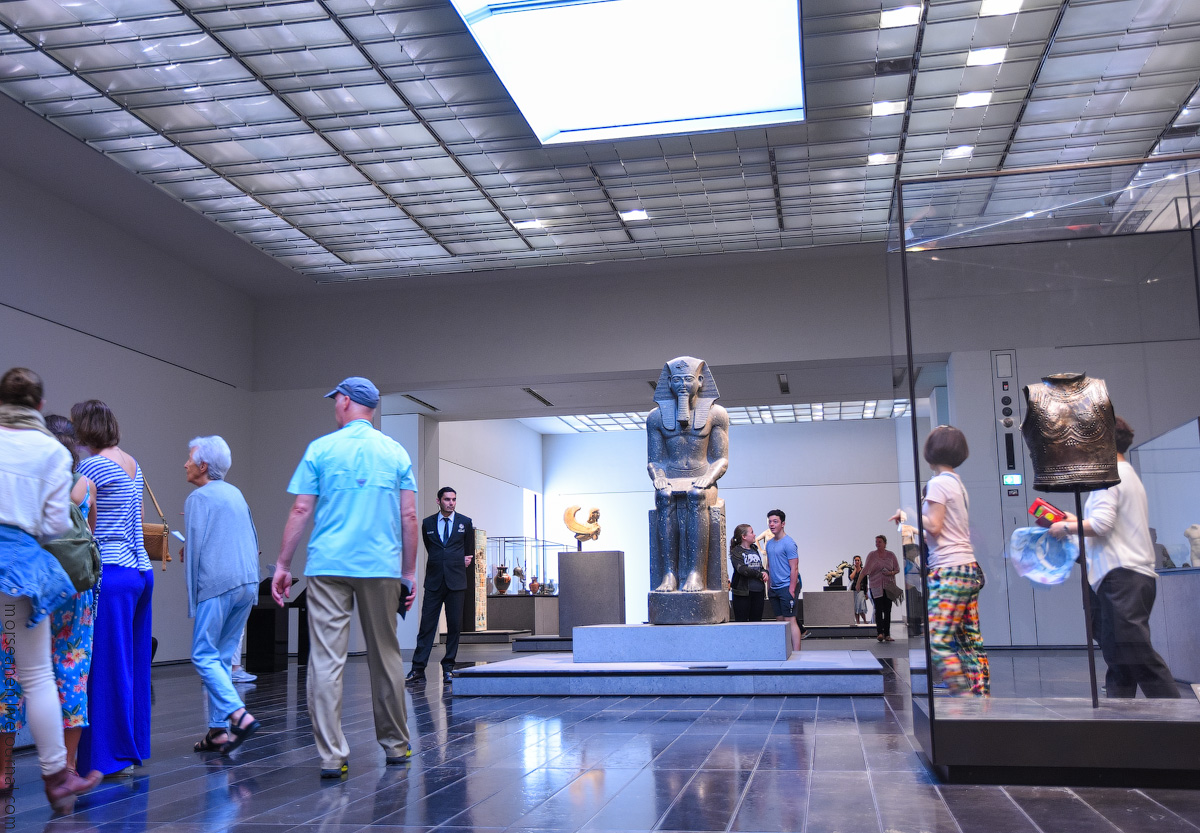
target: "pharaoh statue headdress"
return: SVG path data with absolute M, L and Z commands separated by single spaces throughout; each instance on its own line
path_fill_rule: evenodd
M 697 398 L 694 417 L 690 421 L 692 430 L 699 430 L 706 425 L 712 404 L 719 398 L 718 390 L 714 379 L 706 363 L 702 360 L 688 356 L 682 356 L 665 363 L 655 390 L 654 401 L 658 404 L 664 428 L 671 431 L 676 430 L 678 419 L 678 401 L 670 388 L 670 378 L 673 374 L 690 373 L 699 377 L 702 384 Z

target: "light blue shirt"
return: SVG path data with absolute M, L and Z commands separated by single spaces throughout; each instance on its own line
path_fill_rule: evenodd
M 373 428 L 369 422 L 360 419 L 352 421 L 336 432 L 320 437 L 309 445 L 288 486 L 289 494 L 317 496 L 313 531 L 308 544 L 305 576 L 379 577 L 400 578 L 402 546 L 399 500 L 401 490 L 417 491 L 410 456 L 400 444 Z
M 796 544 L 790 536 L 784 535 L 781 540 L 767 539 L 766 548 L 769 564 L 770 585 L 774 588 L 784 588 L 790 586 L 791 566 L 790 562 L 798 560 L 798 549 Z M 800 591 L 800 581 L 798 576 L 796 592 Z

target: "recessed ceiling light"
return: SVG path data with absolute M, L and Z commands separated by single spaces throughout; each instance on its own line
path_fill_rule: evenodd
M 999 64 L 1004 61 L 1007 51 L 1005 47 L 972 49 L 968 53 L 967 66 L 982 66 Z
M 880 28 L 892 28 L 915 25 L 920 22 L 923 6 L 915 5 L 886 10 L 882 11 L 880 19 Z
M 943 151 L 942 157 L 945 159 L 954 159 L 971 157 L 974 149 L 974 145 L 962 145 L 952 148 L 948 148 Z
M 627 222 L 641 220 L 649 220 L 646 210 L 637 209 L 635 210 L 619 212 L 619 215 L 622 220 Z
M 872 116 L 884 116 L 902 114 L 906 108 L 906 102 L 902 101 L 880 101 L 872 103 Z
M 1022 5 L 1022 0 L 983 0 L 980 11 L 980 17 L 1013 14 L 1019 11 Z
M 513 224 L 515 228 L 520 230 L 529 229 L 542 228 L 543 226 L 540 220 L 536 220 L 520 221 Z
M 957 96 L 955 104 L 955 108 L 966 108 L 983 106 L 987 106 L 990 102 L 992 96 L 992 92 L 971 92 L 969 93 L 962 93 Z
M 873 153 L 868 155 L 868 165 L 879 165 L 895 163 L 898 154 L 892 153 Z

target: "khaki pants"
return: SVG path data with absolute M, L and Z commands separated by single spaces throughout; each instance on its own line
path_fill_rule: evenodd
M 349 756 L 349 746 L 341 727 L 343 672 L 347 654 L 351 609 L 356 603 L 366 644 L 376 736 L 386 756 L 403 756 L 409 740 L 406 713 L 403 664 L 396 629 L 396 618 L 402 586 L 400 579 L 315 576 L 308 579 L 308 607 L 311 648 L 307 676 L 308 707 L 322 768 L 338 768 Z

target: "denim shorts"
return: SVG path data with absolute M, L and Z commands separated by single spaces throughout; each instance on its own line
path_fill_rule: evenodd
M 769 598 L 774 610 L 776 616 L 780 617 L 795 618 L 795 600 L 789 588 L 785 587 L 779 588 L 771 587 L 769 591 Z

